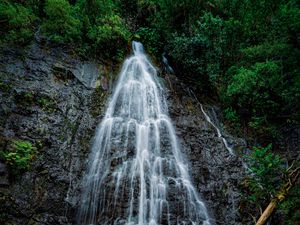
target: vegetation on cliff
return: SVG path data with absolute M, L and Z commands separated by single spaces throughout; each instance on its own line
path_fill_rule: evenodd
M 0 151 L 0 156 L 5 159 L 7 163 L 12 169 L 15 175 L 22 171 L 29 169 L 30 165 L 30 163 L 34 158 L 36 154 L 36 147 L 33 146 L 31 142 L 27 141 L 16 140 L 14 141 L 13 141 L 9 149 L 9 151 L 1 152 Z
M 294 0 L 284 1 L 259 0 L 251 1 L 247 0 L 239 1 L 202 1 L 190 0 L 180 1 L 160 0 L 156 1 L 150 0 L 143 1 L 137 0 L 80 0 L 76 1 L 56 0 L 22 1 L 18 0 L 2 0 L 0 4 L 1 41 L 2 45 L 14 43 L 20 45 L 31 43 L 34 34 L 44 35 L 50 41 L 71 46 L 80 54 L 109 59 L 121 60 L 126 55 L 128 43 L 134 38 L 141 39 L 152 54 L 159 56 L 166 51 L 177 74 L 198 88 L 198 91 L 218 98 L 223 103 L 225 115 L 231 125 L 240 127 L 248 135 L 258 138 L 260 142 L 268 143 L 280 135 L 280 128 L 286 124 L 299 125 L 300 76 L 299 63 L 300 10 L 298 2 Z

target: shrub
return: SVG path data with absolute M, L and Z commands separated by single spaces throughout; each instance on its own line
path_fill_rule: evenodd
M 270 152 L 272 148 L 271 144 L 267 145 L 269 146 L 263 147 L 254 147 L 250 155 L 246 157 L 250 170 L 253 174 L 248 179 L 248 186 L 251 193 L 248 198 L 251 202 L 255 203 L 259 203 L 259 201 L 269 201 L 275 195 L 282 185 L 281 175 L 283 174 L 284 170 L 282 163 L 283 163 L 281 157 Z
M 129 40 L 130 34 L 129 30 L 126 27 L 122 20 L 117 14 L 105 15 L 107 16 L 97 18 L 96 24 L 90 27 L 88 33 L 88 37 L 92 45 L 92 50 L 97 54 L 108 57 L 113 57 L 118 60 L 122 59 L 124 56 L 128 40 Z
M 283 87 L 281 81 L 281 68 L 276 61 L 267 61 L 263 63 L 256 63 L 249 68 L 244 67 L 232 69 L 233 76 L 222 97 L 223 103 L 233 108 L 247 123 L 255 131 L 257 136 L 265 137 L 272 136 L 276 136 L 273 127 L 279 112 L 282 110 L 281 105 L 283 100 L 282 95 L 282 91 Z
M 224 110 L 225 118 L 230 121 L 234 123 L 239 123 L 239 118 L 235 110 L 231 107 L 227 108 Z
M 29 169 L 31 161 L 35 158 L 36 153 L 36 149 L 32 144 L 31 142 L 27 141 L 17 140 L 19 141 L 13 141 L 13 142 L 9 151 L 2 152 L 1 156 L 4 158 L 7 163 L 12 169 L 15 173 L 20 171 Z
M 210 13 L 204 13 L 204 15 L 198 19 L 192 29 L 191 35 L 174 33 L 172 38 L 169 41 L 169 45 L 168 49 L 171 56 L 178 66 L 178 71 L 185 71 L 189 77 L 189 79 L 194 80 L 199 87 L 205 90 L 209 90 L 213 87 L 219 88 L 220 84 L 219 80 L 222 73 L 222 58 L 224 43 L 224 35 L 223 31 L 224 21 L 219 17 L 215 17 Z
M 280 203 L 279 208 L 284 211 L 283 212 L 285 216 L 285 224 L 288 225 L 295 225 L 295 221 L 300 221 L 300 187 L 298 186 L 294 186 L 289 192 L 288 196 L 287 197 L 284 201 Z
M 146 27 L 142 27 L 137 30 L 136 35 L 146 47 L 148 52 L 157 56 L 162 52 L 163 44 L 162 39 L 159 33 L 159 31 L 153 28 Z
M 205 71 L 205 58 L 204 54 L 206 50 L 206 41 L 204 38 L 192 37 L 188 37 L 188 36 L 175 33 L 172 38 L 168 46 L 168 50 L 172 60 L 173 60 L 175 65 L 176 65 L 175 69 L 181 73 L 184 71 L 184 79 L 192 80 L 195 83 L 201 88 L 206 88 L 209 84 L 209 79 L 207 74 Z

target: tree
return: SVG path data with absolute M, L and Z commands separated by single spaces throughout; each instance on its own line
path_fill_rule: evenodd
M 0 1 L 0 27 L 1 25 L 0 34 L 0 43 L 14 43 L 24 45 L 31 41 L 33 36 L 34 22 L 36 18 L 30 9 L 27 8 L 22 5 L 17 3 L 13 3 L 6 1 Z
M 60 43 L 73 43 L 81 39 L 81 26 L 82 24 L 80 20 L 74 16 L 74 10 L 67 0 L 46 0 L 45 10 L 46 18 L 41 25 L 41 29 L 44 34 L 49 37 L 52 41 Z

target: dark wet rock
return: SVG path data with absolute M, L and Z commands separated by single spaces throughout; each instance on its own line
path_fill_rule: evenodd
M 88 88 L 95 88 L 96 86 L 96 82 L 98 78 L 100 72 L 96 64 L 89 62 L 84 62 L 82 63 L 77 65 L 75 69 L 74 67 L 73 73 L 77 79 L 78 79 Z
M 75 78 L 79 80 L 86 88 L 95 88 L 96 86 L 96 82 L 100 74 L 100 72 L 96 64 L 92 62 L 83 62 L 77 61 L 73 63 L 75 64 L 69 64 L 55 63 L 52 68 L 52 71 L 57 81 L 61 81 L 66 83 L 71 80 Z
M 9 224 L 74 224 L 76 210 L 80 195 L 81 181 L 82 174 L 85 169 L 88 156 L 90 143 L 98 120 L 97 116 L 101 116 L 102 108 L 92 108 L 94 98 L 98 98 L 105 103 L 107 95 L 101 86 L 99 65 L 93 61 L 83 61 L 78 58 L 71 56 L 62 49 L 58 48 L 47 48 L 35 43 L 26 50 L 5 49 L 0 56 L 0 79 L 9 88 L 0 88 L 1 103 L 0 108 L 0 143 L 3 150 L 7 150 L 1 140 L 11 141 L 16 140 L 26 140 L 31 142 L 38 150 L 36 158 L 28 171 L 17 176 L 10 173 L 3 162 L 0 163 L 0 210 L 4 212 L 0 219 L 0 223 L 5 222 Z
M 168 94 L 169 112 L 176 128 L 176 132 L 182 147 L 183 152 L 189 165 L 190 173 L 195 186 L 207 205 L 217 225 L 238 225 L 247 224 L 242 218 L 239 212 L 239 206 L 241 199 L 241 195 L 239 186 L 243 180 L 246 171 L 240 158 L 230 154 L 219 137 L 214 127 L 206 121 L 199 104 L 195 98 L 191 97 L 187 87 L 180 82 L 176 77 L 167 78 L 167 80 L 172 81 L 168 84 L 169 88 Z M 231 145 L 236 146 L 240 146 L 244 144 L 244 140 L 234 138 L 227 134 L 223 134 Z M 213 117 L 211 108 L 217 106 L 206 106 L 205 109 L 212 119 Z M 217 126 L 219 121 L 214 121 Z
M 8 186 L 9 186 L 8 176 L 8 172 L 6 164 L 0 161 L 0 188 L 4 188 Z

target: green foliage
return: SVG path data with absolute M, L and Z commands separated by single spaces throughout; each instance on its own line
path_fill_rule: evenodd
M 282 164 L 282 160 L 280 156 L 276 155 L 271 152 L 272 146 L 270 143 L 267 147 L 253 147 L 252 153 L 248 156 L 246 158 L 248 162 L 249 167 L 252 174 L 248 179 L 248 185 L 250 192 L 248 199 L 254 203 L 258 203 L 268 201 L 275 195 L 282 185 L 282 181 L 280 178 L 284 171 Z
M 294 225 L 295 223 L 295 221 L 300 221 L 300 187 L 296 186 L 295 186 L 293 187 L 292 187 L 288 194 L 287 198 L 282 202 L 280 203 L 279 208 L 284 211 L 283 212 L 285 216 L 285 224 L 288 225 Z
M 128 29 L 124 21 L 120 16 L 115 1 L 109 0 L 110 1 L 102 0 L 81 0 L 76 2 L 75 8 L 76 14 L 82 23 L 82 34 L 81 38 L 82 40 L 79 47 L 79 51 L 86 56 L 87 53 L 92 54 L 95 56 L 100 56 L 103 58 L 107 58 L 119 61 L 124 58 L 127 49 L 127 45 L 131 35 L 131 33 Z
M 206 46 L 206 50 L 204 54 L 206 65 L 205 71 L 208 75 L 210 83 L 207 85 L 212 85 L 218 88 L 219 78 L 221 73 L 223 50 L 224 43 L 225 41 L 225 37 L 223 32 L 224 22 L 220 17 L 214 16 L 210 13 L 205 13 L 200 19 L 197 23 L 195 30 L 195 35 L 197 39 L 201 39 L 205 41 Z
M 282 56 L 287 55 L 289 50 L 289 46 L 285 43 L 279 43 L 281 42 L 274 43 L 270 43 L 266 42 L 261 44 L 241 49 L 245 62 L 246 63 L 264 62 L 266 60 L 281 60 Z
M 130 36 L 130 32 L 126 28 L 121 18 L 117 15 L 112 14 L 104 17 L 97 18 L 95 25 L 90 27 L 88 33 L 88 37 L 92 43 L 92 50 L 96 53 L 103 55 L 107 57 L 111 56 L 119 60 L 124 57 L 125 53 L 125 48 Z
M 33 36 L 33 24 L 36 18 L 31 10 L 18 3 L 13 3 L 5 0 L 0 2 L 0 43 L 14 43 L 22 45 L 27 43 L 31 41 Z
M 189 35 L 185 34 L 174 33 L 172 38 L 170 38 L 168 49 L 170 56 L 177 66 L 176 70 L 185 72 L 185 76 L 192 80 L 203 90 L 210 90 L 213 86 L 218 89 L 220 84 L 219 80 L 222 73 L 222 68 L 223 44 L 225 41 L 225 37 L 223 32 L 224 22 L 220 17 L 216 17 L 209 13 L 204 13 L 204 15 L 199 18 L 191 28 L 191 31 Z
M 116 14 L 117 9 L 115 10 L 116 4 L 115 6 L 115 1 L 111 0 L 80 0 L 76 2 L 77 10 L 81 12 L 81 14 L 78 12 L 82 17 L 87 16 L 91 25 L 96 24 L 98 19 L 102 18 L 101 17 L 113 14 Z
M 145 27 L 140 27 L 135 34 L 146 47 L 147 48 L 147 52 L 154 55 L 159 56 L 159 53 L 161 53 L 163 48 L 163 44 L 161 40 L 161 37 L 157 29 L 153 28 Z
M 197 58 L 197 53 L 201 52 L 202 54 L 205 50 L 206 46 L 205 40 L 196 37 L 192 38 L 188 37 L 185 35 L 180 35 L 176 33 L 172 38 L 172 41 L 170 41 L 168 49 L 169 49 L 169 53 L 176 63 L 177 71 L 185 71 L 187 77 L 195 82 L 202 87 L 208 82 L 208 78 L 205 72 L 205 62 L 204 57 L 198 56 Z M 197 78 L 191 75 L 196 73 Z M 203 82 L 199 82 L 199 78 L 201 81 Z
M 299 64 L 300 52 L 299 48 L 300 44 L 300 14 L 299 5 L 296 0 L 283 1 L 279 0 L 275 1 L 269 0 L 263 1 L 257 0 L 253 1 L 247 0 L 238 1 L 234 0 L 214 1 L 172 1 L 168 0 L 152 1 L 121 1 L 133 6 L 132 10 L 136 13 L 147 17 L 141 22 L 137 33 L 143 42 L 150 46 L 150 51 L 162 51 L 163 47 L 160 42 L 165 43 L 165 48 L 176 73 L 206 95 L 218 95 L 222 102 L 225 109 L 232 108 L 231 112 L 225 111 L 225 117 L 235 123 L 237 116 L 246 131 L 262 140 L 267 138 L 267 143 L 279 135 L 279 128 L 289 120 L 300 121 L 299 95 L 300 89 L 300 77 Z M 156 35 L 151 34 L 154 29 Z M 152 10 L 153 14 L 146 13 Z M 232 115 L 233 110 L 236 115 Z M 145 7 L 137 7 L 141 5 Z
M 9 151 L 7 151 L 1 152 L 1 157 L 5 159 L 6 163 L 11 167 L 13 171 L 17 173 L 21 171 L 27 170 L 30 168 L 30 164 L 35 157 L 36 153 L 36 149 L 31 142 L 18 140 L 19 141 L 13 141 L 13 142 Z
M 41 25 L 41 29 L 44 34 L 49 37 L 52 41 L 60 43 L 73 43 L 79 40 L 81 35 L 81 21 L 74 16 L 74 11 L 72 7 L 67 0 L 46 0 L 45 10 L 46 18 Z
M 51 113 L 52 111 L 53 113 L 56 109 L 57 108 L 56 103 L 54 100 L 49 97 L 36 97 L 35 102 L 36 100 L 36 104 L 44 110 Z
M 274 121 L 281 109 L 283 90 L 282 78 L 280 65 L 274 61 L 267 61 L 262 63 L 256 63 L 249 68 L 242 67 L 236 70 L 229 85 L 228 85 L 223 97 L 223 102 L 230 106 L 238 112 L 240 112 L 244 119 L 246 119 L 250 128 L 253 128 L 257 135 L 262 135 L 271 133 L 276 134 L 272 127 L 273 126 L 272 121 Z
M 271 143 L 266 147 L 253 147 L 251 154 L 246 157 L 251 173 L 251 175 L 247 180 L 247 185 L 249 191 L 246 196 L 248 201 L 254 204 L 260 205 L 264 205 L 268 204 L 271 199 L 278 195 L 281 189 L 285 183 L 284 176 L 287 172 L 283 165 L 283 161 L 281 157 L 271 152 L 272 148 Z M 285 224 L 290 225 L 295 224 L 295 221 L 299 221 L 300 201 L 300 188 L 296 185 L 290 189 L 288 194 L 284 200 L 279 203 L 279 209 L 283 212 Z
M 193 25 L 196 20 L 201 14 L 203 7 L 204 1 L 192 0 L 162 0 L 158 1 L 149 1 L 156 4 L 156 9 L 156 14 L 154 19 L 157 27 L 161 27 L 164 34 L 168 36 L 168 33 L 173 33 L 175 30 L 181 32 L 189 32 L 190 27 Z
M 239 123 L 239 119 L 240 120 L 238 115 L 236 111 L 231 107 L 227 108 L 224 111 L 225 118 L 230 121 L 236 124 Z
M 33 92 L 21 92 L 19 93 L 15 93 L 16 102 L 21 105 L 24 106 L 30 106 L 34 104 L 35 100 L 35 96 Z
M 237 106 L 242 107 L 256 107 L 253 109 L 257 114 L 260 110 L 264 110 L 264 108 L 273 109 L 277 107 L 276 100 L 272 99 L 271 90 L 277 89 L 280 85 L 280 69 L 277 63 L 273 61 L 268 61 L 264 63 L 257 63 L 249 69 L 241 67 L 233 77 L 230 85 L 228 85 L 226 94 L 230 99 L 229 101 L 235 102 Z

